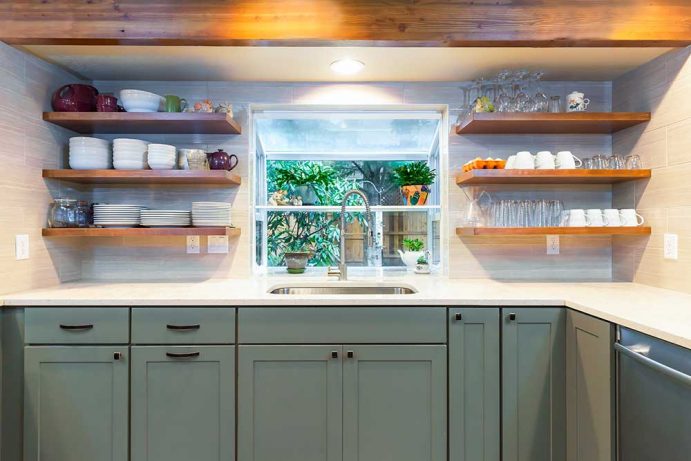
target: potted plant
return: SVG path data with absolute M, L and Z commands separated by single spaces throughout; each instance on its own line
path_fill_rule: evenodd
M 394 169 L 394 180 L 401 190 L 405 205 L 425 205 L 431 190 L 430 185 L 433 184 L 436 174 L 435 170 L 431 169 L 425 161 L 419 161 L 402 165 Z
M 296 242 L 289 246 L 287 251 L 284 253 L 284 257 L 287 268 L 287 272 L 290 274 L 301 274 L 305 272 L 308 261 L 312 254 L 312 252 L 300 242 Z
M 422 256 L 417 259 L 417 262 L 415 268 L 415 273 L 422 274 L 429 274 L 430 272 L 430 267 L 426 256 Z
M 425 253 L 423 250 L 424 242 L 419 239 L 403 239 L 403 246 L 404 250 L 398 250 L 400 256 L 405 265 L 409 268 L 414 268 L 419 258 L 425 258 Z
M 275 175 L 275 182 L 276 186 L 282 189 L 287 187 L 291 189 L 296 197 L 299 197 L 304 205 L 317 205 L 318 198 L 316 189 L 327 190 L 333 185 L 336 179 L 336 172 L 332 167 L 316 162 L 296 162 L 288 166 L 276 168 Z

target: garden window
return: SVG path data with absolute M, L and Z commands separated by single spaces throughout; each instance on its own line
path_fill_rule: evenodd
M 339 248 L 340 205 L 346 192 L 354 188 L 362 191 L 369 199 L 373 220 L 368 223 L 362 201 L 357 195 L 349 198 L 346 219 L 346 262 L 351 266 L 376 266 L 387 267 L 404 266 L 399 253 L 404 239 L 419 239 L 427 250 L 432 266 L 440 263 L 440 133 L 443 112 L 432 110 L 329 110 L 300 107 L 295 109 L 266 109 L 253 111 L 255 160 L 254 167 L 254 195 L 256 267 L 264 269 L 285 267 L 285 252 L 305 250 L 310 252 L 309 266 L 318 268 L 337 265 L 340 259 Z M 406 205 L 395 175 L 396 168 L 417 163 L 427 165 L 438 174 L 429 187 L 429 195 L 424 205 Z M 372 251 L 366 251 L 368 225 L 374 236 Z

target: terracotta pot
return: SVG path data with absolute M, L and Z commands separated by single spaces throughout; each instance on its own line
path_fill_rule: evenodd
M 406 186 L 402 186 L 401 189 L 404 205 L 409 206 L 421 206 L 426 204 L 429 195 L 431 191 L 430 186 L 426 185 L 408 185 Z

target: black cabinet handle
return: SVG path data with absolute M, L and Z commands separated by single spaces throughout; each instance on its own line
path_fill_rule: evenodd
M 188 331 L 197 330 L 201 329 L 199 324 L 187 325 L 177 325 L 167 324 L 166 327 L 168 330 L 179 331 Z
M 122 359 L 123 355 L 121 352 L 115 352 L 113 355 L 113 359 L 117 361 Z
M 180 353 L 166 352 L 166 356 L 172 358 L 191 358 L 198 357 L 200 356 L 200 352 Z
M 347 351 L 347 357 L 349 358 L 353 358 L 354 356 L 354 352 L 352 351 Z
M 516 320 L 516 313 L 510 313 L 509 316 L 509 320 L 514 321 Z
M 72 331 L 89 330 L 93 329 L 94 325 L 92 324 L 72 325 L 60 324 L 59 327 L 64 330 Z
M 334 359 L 338 358 L 338 352 L 336 351 L 332 351 L 331 353 L 331 357 Z
M 462 319 L 462 314 L 460 313 L 456 313 L 455 316 L 455 320 L 457 321 L 461 321 Z

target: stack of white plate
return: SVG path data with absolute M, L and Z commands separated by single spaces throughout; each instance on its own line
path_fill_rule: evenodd
M 171 169 L 175 168 L 176 160 L 176 150 L 175 146 L 163 144 L 149 144 L 147 158 L 149 167 L 152 169 Z
M 190 211 L 182 210 L 149 210 L 141 209 L 141 225 L 148 227 L 185 227 L 191 225 L 191 218 Z
M 231 206 L 229 203 L 221 202 L 192 202 L 192 215 L 193 225 L 199 227 L 227 227 L 231 226 Z
M 110 227 L 134 227 L 140 225 L 140 214 L 142 207 L 137 205 L 94 204 L 94 224 L 99 226 Z
M 118 138 L 113 141 L 113 164 L 115 169 L 128 170 L 146 169 L 148 165 L 147 162 L 147 153 L 148 143 L 142 140 L 122 138 Z
M 72 137 L 69 141 L 69 164 L 72 169 L 84 170 L 85 169 L 107 169 L 111 168 L 111 155 L 109 142 L 98 138 L 88 137 Z

